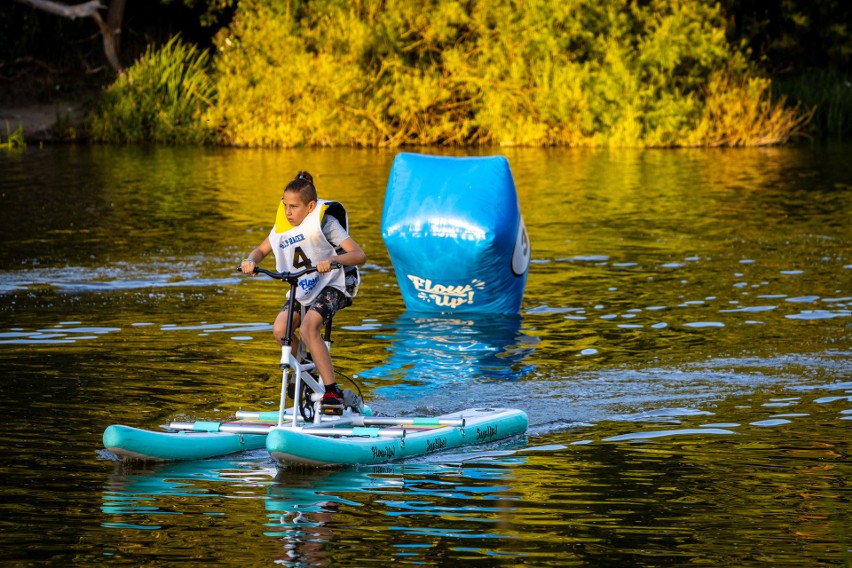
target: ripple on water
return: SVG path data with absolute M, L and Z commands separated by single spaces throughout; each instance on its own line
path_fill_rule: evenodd
M 734 431 L 722 428 L 690 428 L 670 430 L 660 430 L 638 432 L 612 436 L 602 440 L 606 442 L 621 441 L 629 441 L 634 440 L 639 441 L 671 437 L 695 435 L 702 436 L 709 435 L 731 435 L 736 434 Z
M 812 303 L 818 301 L 821 297 L 813 295 L 809 295 L 805 296 L 791 297 L 787 298 L 786 301 L 792 303 Z
M 835 311 L 825 310 L 818 309 L 820 310 L 805 310 L 797 314 L 789 314 L 785 315 L 785 318 L 793 320 L 819 320 L 832 319 L 842 317 L 848 317 L 852 315 L 852 311 L 848 310 L 839 310 Z
M 200 331 L 205 334 L 216 333 L 255 332 L 266 332 L 273 327 L 269 324 L 260 322 L 252 323 L 211 323 L 203 322 L 199 324 L 188 325 L 164 324 L 161 328 L 162 331 Z
M 816 403 L 821 404 L 827 404 L 839 401 L 841 400 L 846 401 L 852 401 L 852 396 L 828 396 L 826 397 L 822 397 L 815 400 Z
M 790 423 L 790 420 L 775 418 L 777 419 L 769 419 L 751 422 L 749 424 L 753 426 L 764 427 L 772 427 Z
M 770 399 L 770 401 L 766 403 L 762 404 L 762 406 L 767 407 L 783 407 L 792 406 L 797 404 L 801 402 L 801 399 L 797 397 L 791 397 L 793 398 L 775 399 Z
M 578 255 L 570 258 L 570 260 L 578 262 L 607 262 L 611 257 L 604 255 Z
M 5 271 L 0 273 L 0 293 L 9 293 L 18 292 L 32 288 L 52 287 L 68 293 L 89 293 L 160 288 L 191 287 L 199 288 L 230 285 L 237 283 L 238 279 L 230 275 L 220 278 L 201 277 L 209 272 L 208 268 L 213 260 L 204 258 L 193 258 L 178 261 L 167 259 L 136 263 L 121 262 L 105 266 L 94 266 L 34 267 L 27 270 Z
M 763 305 L 765 306 L 754 306 L 744 307 L 732 309 L 726 309 L 720 310 L 720 313 L 756 313 L 765 312 L 777 309 L 777 306 Z
M 663 408 L 622 416 L 619 419 L 634 422 L 663 422 L 675 420 L 679 420 L 686 417 L 709 416 L 713 415 L 711 411 L 697 409 L 680 407 L 674 407 L 670 408 Z
M 95 339 L 101 336 L 121 331 L 121 328 L 113 327 L 87 326 L 78 326 L 81 322 L 64 322 L 52 328 L 46 328 L 30 331 L 20 328 L 13 328 L 9 331 L 0 333 L 0 344 L 36 345 L 41 344 L 68 344 Z

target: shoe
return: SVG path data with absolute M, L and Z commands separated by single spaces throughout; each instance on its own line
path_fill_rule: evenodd
M 322 412 L 325 414 L 331 414 L 338 415 L 342 414 L 344 406 L 344 401 L 343 394 L 336 383 L 331 385 L 326 385 L 326 390 L 321 401 Z

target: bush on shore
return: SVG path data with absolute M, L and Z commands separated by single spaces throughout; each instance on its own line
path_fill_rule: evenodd
M 208 74 L 209 54 L 175 36 L 161 48 L 151 47 L 104 92 L 95 111 L 86 118 L 86 130 L 94 141 L 117 143 L 152 142 L 170 144 L 202 144 L 212 142 L 215 132 L 204 123 L 203 114 L 215 99 L 215 87 Z
M 759 75 L 739 49 L 727 42 L 721 8 L 702 0 L 629 2 L 618 0 L 495 0 L 488 2 L 450 0 L 362 2 L 346 0 L 240 0 L 231 24 L 217 34 L 209 79 L 204 58 L 196 52 L 194 87 L 180 87 L 180 105 L 159 77 L 174 77 L 178 54 L 147 54 L 107 92 L 104 109 L 91 124 L 98 139 L 206 142 L 248 147 L 449 145 L 608 146 L 658 147 L 777 144 L 800 131 L 810 111 L 772 98 L 770 80 Z M 114 134 L 116 123 L 124 134 Z

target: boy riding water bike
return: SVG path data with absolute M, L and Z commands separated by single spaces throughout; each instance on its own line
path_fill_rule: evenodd
M 244 259 L 240 266 L 243 273 L 251 274 L 267 255 L 272 251 L 278 272 L 293 272 L 310 267 L 316 267 L 317 272 L 302 277 L 296 290 L 294 313 L 290 315 L 286 303 L 277 316 L 273 325 L 273 334 L 279 345 L 283 345 L 287 320 L 292 317 L 292 329 L 299 329 L 300 337 L 291 336 L 292 354 L 298 358 L 300 339 L 309 351 L 326 390 L 321 402 L 324 411 L 339 413 L 343 408 L 343 394 L 336 383 L 331 356 L 321 334 L 323 324 L 338 311 L 350 305 L 358 284 L 358 271 L 333 270 L 331 264 L 335 262 L 348 267 L 360 266 L 366 262 L 366 256 L 356 241 L 349 236 L 345 222 L 345 213 L 339 203 L 318 199 L 312 176 L 306 171 L 301 171 L 285 187 L 276 222 L 268 237 Z

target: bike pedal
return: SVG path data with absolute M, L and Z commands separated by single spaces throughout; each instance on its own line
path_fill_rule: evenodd
M 322 406 L 321 411 L 323 415 L 339 416 L 343 414 L 343 406 Z

